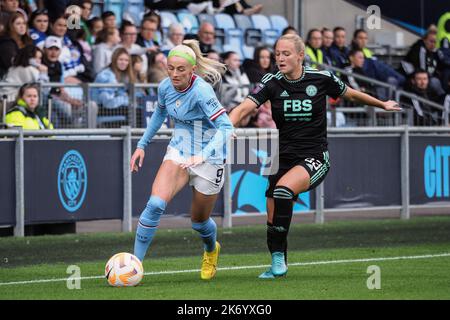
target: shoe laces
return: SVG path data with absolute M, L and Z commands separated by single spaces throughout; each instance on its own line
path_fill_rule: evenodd
M 285 262 L 284 261 L 284 255 L 281 253 L 274 253 L 274 265 L 277 267 L 284 267 Z

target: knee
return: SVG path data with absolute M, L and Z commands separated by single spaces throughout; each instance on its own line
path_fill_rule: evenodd
M 161 215 L 163 214 L 167 204 L 164 200 L 156 196 L 151 196 L 148 202 L 147 203 L 146 208 L 142 214 L 141 216 L 141 220 L 148 220 L 152 222 L 156 222 L 159 221 Z

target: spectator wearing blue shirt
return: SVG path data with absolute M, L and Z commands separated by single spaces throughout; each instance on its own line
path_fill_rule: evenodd
M 159 48 L 159 44 L 155 39 L 155 34 L 157 31 L 157 24 L 155 21 L 148 18 L 145 18 L 142 22 L 139 35 L 138 35 L 136 43 L 142 47 L 147 48 L 151 51 L 157 51 Z
M 128 114 L 128 108 L 130 101 L 127 88 L 122 87 L 112 86 L 108 87 L 97 88 L 93 90 L 93 100 L 99 105 L 99 115 L 104 116 L 123 116 L 123 118 L 116 117 L 116 119 L 123 119 L 110 124 L 118 126 L 125 124 Z M 111 63 L 108 68 L 103 69 L 96 77 L 94 82 L 97 83 L 114 85 L 135 83 L 136 78 L 132 68 L 131 56 L 125 48 L 117 48 L 112 55 Z
M 49 20 L 48 11 L 45 9 L 40 9 L 33 12 L 30 18 L 29 25 L 30 29 L 29 30 L 30 36 L 33 41 L 33 43 L 41 49 L 43 49 L 49 26 Z
M 350 51 L 346 45 L 346 30 L 342 27 L 337 27 L 333 29 L 334 40 L 330 50 L 331 57 L 334 65 L 339 68 L 343 68 L 349 64 L 349 51 Z

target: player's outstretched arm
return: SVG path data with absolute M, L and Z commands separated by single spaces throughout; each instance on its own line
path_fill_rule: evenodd
M 376 107 L 383 109 L 387 111 L 399 111 L 403 110 L 399 106 L 397 102 L 392 100 L 386 101 L 382 101 L 367 94 L 353 89 L 347 86 L 347 90 L 343 97 L 347 100 L 354 102 L 358 102 L 359 103 Z
M 243 102 L 233 109 L 229 115 L 231 121 L 234 127 L 238 127 L 241 120 L 251 113 L 257 106 L 255 102 L 248 98 L 246 98 Z
M 159 129 L 160 129 L 168 114 L 166 107 L 162 108 L 158 106 L 152 116 L 147 126 L 146 130 L 144 134 L 141 138 L 138 143 L 137 148 L 132 157 L 130 161 L 130 172 L 138 171 L 140 167 L 142 167 L 143 162 L 145 155 L 145 149 Z M 135 165 L 138 160 L 139 165 Z

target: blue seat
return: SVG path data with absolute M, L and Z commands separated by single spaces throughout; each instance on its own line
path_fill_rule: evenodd
M 289 23 L 288 22 L 284 16 L 276 15 L 272 15 L 269 17 L 273 29 L 277 30 L 279 34 L 280 35 L 285 28 L 288 27 Z
M 199 23 L 197 19 L 194 15 L 189 12 L 183 11 L 184 12 L 179 12 L 177 15 L 180 22 L 184 27 L 187 33 L 196 33 L 198 29 L 199 25 Z
M 116 18 L 116 22 L 119 26 L 122 22 L 123 6 L 123 4 L 122 0 L 105 0 L 103 10 L 106 11 L 111 11 L 115 14 Z
M 255 14 L 251 16 L 251 20 L 254 28 L 261 30 L 263 35 L 263 39 L 262 39 L 264 43 L 269 45 L 273 45 L 277 39 L 280 35 L 280 34 L 277 29 L 273 29 L 270 21 L 268 17 L 260 14 Z
M 226 52 L 231 51 L 236 52 L 239 56 L 241 61 L 245 60 L 244 59 L 244 55 L 240 46 L 233 45 L 229 44 L 225 44 L 223 47 L 223 52 Z
M 226 14 L 215 14 L 216 29 L 223 29 L 225 33 L 225 43 L 235 45 L 242 46 L 244 41 L 243 38 L 243 31 L 237 28 L 233 19 L 230 15 Z
M 205 14 L 200 14 L 199 13 L 198 18 L 200 24 L 205 21 L 210 23 L 214 26 L 216 27 L 216 25 L 215 20 L 213 15 Z
M 230 15 L 221 13 L 219 14 L 217 14 L 214 16 L 215 20 L 215 25 L 219 28 L 221 28 L 225 30 L 234 29 L 236 29 L 236 27 L 235 23 L 233 19 Z
M 248 46 L 244 45 L 243 47 L 242 45 L 242 51 L 245 59 L 249 59 L 253 60 L 254 53 L 255 47 Z
M 100 17 L 104 9 L 103 10 L 104 5 L 103 1 L 98 0 L 94 0 L 92 4 L 93 6 L 92 10 L 91 17 Z
M 175 14 L 171 12 L 167 11 L 162 11 L 160 12 L 161 20 L 161 27 L 164 29 L 168 29 L 172 23 L 179 23 L 179 21 Z
M 245 15 L 239 14 L 234 15 L 234 17 L 236 24 L 237 28 L 243 31 L 244 34 L 245 44 L 251 46 L 258 46 L 262 40 L 262 31 L 253 27 L 253 24 L 249 17 Z
M 123 10 L 124 12 L 124 16 L 129 15 L 132 19 L 134 24 L 136 25 L 140 25 L 142 21 L 144 13 L 145 13 L 145 8 L 144 4 L 142 0 L 125 0 L 124 2 L 124 6 Z

